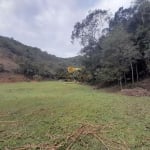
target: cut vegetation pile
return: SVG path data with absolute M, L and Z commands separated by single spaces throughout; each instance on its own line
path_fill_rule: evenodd
M 107 137 L 106 136 L 107 133 L 114 128 L 114 124 L 102 125 L 101 125 L 84 124 L 76 130 L 71 134 L 66 137 L 63 141 L 59 143 L 56 140 L 56 144 L 53 145 L 55 146 L 51 146 L 47 144 L 33 145 L 28 145 L 18 148 L 14 148 L 14 150 L 25 150 L 36 149 L 53 150 L 65 149 L 66 150 L 71 150 L 73 146 L 77 143 L 81 145 L 86 149 L 89 149 L 89 145 L 86 139 L 87 137 L 94 138 L 100 143 L 100 147 L 98 148 L 109 150 L 129 150 L 129 148 L 126 142 L 122 140 L 118 141 L 116 141 Z M 52 137 L 50 138 L 54 138 L 56 139 L 58 138 Z
M 121 90 L 121 92 L 123 95 L 132 96 L 142 97 L 143 96 L 150 96 L 150 92 L 146 89 L 140 88 L 136 88 L 132 89 L 125 89 Z

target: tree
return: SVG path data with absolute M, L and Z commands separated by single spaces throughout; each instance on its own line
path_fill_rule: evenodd
M 92 77 L 92 81 L 97 83 L 102 82 L 116 83 L 119 82 L 122 89 L 123 81 L 126 85 L 128 79 L 133 84 L 141 78 L 146 76 L 148 71 L 150 72 L 150 24 L 149 26 L 150 18 L 150 1 L 146 0 L 140 1 L 136 0 L 136 3 L 130 7 L 126 9 L 122 7 L 116 12 L 114 18 L 110 18 L 110 17 L 107 11 L 95 10 L 84 19 L 76 24 L 72 33 L 72 40 L 78 39 L 83 47 L 80 52 L 84 55 L 83 63 L 87 71 Z M 109 23 L 109 28 L 104 28 L 104 26 L 107 27 L 106 24 Z
M 71 38 L 73 42 L 76 38 L 77 39 L 80 41 L 81 45 L 85 46 L 90 45 L 91 42 L 97 42 L 102 35 L 104 30 L 103 30 L 107 25 L 110 19 L 110 16 L 106 10 L 102 10 L 98 9 L 89 13 L 89 15 L 84 19 L 80 22 L 77 22 L 74 27 L 74 31 L 73 29 Z
M 131 35 L 125 31 L 125 29 L 121 26 L 119 26 L 110 33 L 108 35 L 104 40 L 102 45 L 103 53 L 103 64 L 104 68 L 110 68 L 110 72 L 112 71 L 112 76 L 111 74 L 110 77 L 110 78 L 114 79 L 114 76 L 118 79 L 121 83 L 124 77 L 124 81 L 126 81 L 125 76 L 127 73 L 128 75 L 129 70 L 131 70 L 132 78 L 132 82 L 134 85 L 134 70 L 133 65 L 140 57 L 140 55 L 136 49 L 132 40 L 131 39 Z M 113 68 L 113 71 L 112 70 L 112 69 L 111 68 Z
M 107 33 L 107 29 L 106 28 L 108 25 L 110 18 L 110 14 L 105 10 L 95 10 L 92 12 L 83 20 L 82 21 L 75 24 L 74 29 L 72 33 L 72 41 L 75 41 L 75 39 L 78 39 L 83 47 L 81 51 L 82 55 L 84 55 L 83 64 L 85 67 L 87 71 L 88 69 L 89 74 L 93 76 L 93 80 L 95 77 L 95 76 L 94 72 L 97 67 L 100 67 L 100 59 L 96 56 L 100 56 L 101 50 L 101 48 L 99 44 L 101 40 L 100 41 L 100 37 L 101 37 Z

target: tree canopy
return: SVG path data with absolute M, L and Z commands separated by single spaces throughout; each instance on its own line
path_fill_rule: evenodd
M 97 83 L 101 82 L 108 83 L 118 83 L 119 81 L 121 88 L 123 83 L 132 82 L 134 85 L 134 82 L 139 80 L 149 75 L 150 71 L 150 0 L 145 0 L 141 1 L 137 0 L 128 8 L 124 9 L 123 7 L 119 8 L 113 18 L 107 10 L 94 10 L 84 19 L 82 21 L 75 24 L 74 29 L 72 33 L 72 40 L 74 41 L 75 39 L 79 40 L 83 47 L 81 51 L 82 55 L 84 56 L 83 63 L 85 65 L 86 69 L 93 76 L 91 81 Z

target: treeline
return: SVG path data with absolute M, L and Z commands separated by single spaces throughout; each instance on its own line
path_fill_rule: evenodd
M 97 83 L 95 84 L 102 83 L 119 83 L 121 87 L 126 84 L 130 82 L 133 84 L 138 81 L 148 76 L 150 72 L 150 0 L 136 0 L 130 8 L 125 9 L 122 7 L 116 12 L 113 18 L 109 12 L 105 10 L 95 10 L 88 14 L 88 16 L 82 21 L 75 24 L 74 29 L 72 33 L 72 42 L 76 39 L 80 41 L 80 42 L 83 47 L 80 53 L 84 56 L 83 65 L 86 67 L 84 72 L 88 77 L 88 82 Z

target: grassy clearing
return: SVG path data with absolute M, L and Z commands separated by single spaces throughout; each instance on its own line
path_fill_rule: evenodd
M 116 141 L 126 141 L 126 143 L 132 150 L 150 150 L 150 98 L 148 97 L 139 98 L 133 97 L 128 97 L 117 94 L 112 94 L 101 91 L 94 90 L 90 87 L 73 83 L 55 82 L 42 82 L 38 83 L 26 83 L 4 84 L 0 84 L 0 149 L 9 148 L 11 149 L 29 144 L 33 145 L 38 144 L 47 143 L 51 145 L 62 142 L 69 134 L 81 127 L 81 124 L 91 124 L 92 126 L 113 124 L 112 128 L 108 129 L 109 133 L 105 133 L 107 137 Z M 83 134 L 80 140 L 75 141 L 71 148 L 74 150 L 82 150 L 86 149 L 93 150 L 106 149 L 97 139 L 91 136 L 85 137 Z M 62 149 L 66 149 L 66 146 L 59 148 Z

